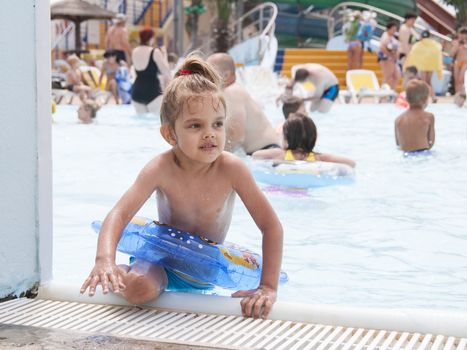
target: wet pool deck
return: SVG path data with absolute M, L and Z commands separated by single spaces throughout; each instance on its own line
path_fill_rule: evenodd
M 67 331 L 26 326 L 10 325 L 0 324 L 0 349 L 9 349 L 18 348 L 26 350 L 34 350 L 45 349 L 49 350 L 68 349 L 91 349 L 120 350 L 128 349 L 141 350 L 209 350 L 215 349 L 211 347 L 191 345 L 186 345 L 145 340 L 141 340 L 90 333 L 82 333 L 74 331 Z

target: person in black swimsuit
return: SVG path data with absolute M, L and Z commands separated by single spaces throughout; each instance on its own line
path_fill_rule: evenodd
M 149 112 L 159 114 L 161 97 L 163 88 L 158 75 L 168 78 L 170 73 L 166 56 L 165 50 L 157 48 L 152 48 L 154 37 L 154 31 L 150 28 L 142 28 L 139 33 L 141 45 L 134 49 L 132 55 L 136 73 L 136 79 L 133 85 L 132 96 L 132 102 L 138 115 Z M 144 65 L 145 61 L 148 64 Z

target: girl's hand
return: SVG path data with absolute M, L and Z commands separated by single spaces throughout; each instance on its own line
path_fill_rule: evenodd
M 112 285 L 113 293 L 120 293 L 120 290 L 124 290 L 126 287 L 123 282 L 121 272 L 113 261 L 97 261 L 93 269 L 86 280 L 84 282 L 80 290 L 81 295 L 85 293 L 89 286 L 89 296 L 94 296 L 96 288 L 98 284 L 102 284 L 103 293 L 106 294 L 109 292 L 109 283 L 113 284 Z
M 266 319 L 270 311 L 272 306 L 276 300 L 277 296 L 277 291 L 272 288 L 262 285 L 260 285 L 257 289 L 249 290 L 241 290 L 236 292 L 231 295 L 233 297 L 243 297 L 240 303 L 242 308 L 242 313 L 244 317 L 248 317 L 261 318 Z

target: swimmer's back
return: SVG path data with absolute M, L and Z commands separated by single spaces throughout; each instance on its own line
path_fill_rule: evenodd
M 241 114 L 244 114 L 244 119 L 237 122 L 240 123 L 244 122 L 244 137 L 242 145 L 246 152 L 247 153 L 252 153 L 268 145 L 274 144 L 278 144 L 279 139 L 272 125 L 262 110 L 259 104 L 255 101 L 253 99 L 245 89 L 237 83 L 234 83 L 225 90 L 225 94 L 228 105 L 229 105 L 227 110 L 233 111 L 227 115 L 236 117 Z M 234 123 L 238 125 L 236 120 Z
M 410 109 L 398 117 L 395 122 L 396 135 L 401 149 L 405 151 L 413 151 L 423 149 L 428 149 L 432 147 L 434 142 L 434 118 L 433 114 L 420 110 L 414 110 Z M 430 132 L 433 132 L 433 141 L 430 145 Z

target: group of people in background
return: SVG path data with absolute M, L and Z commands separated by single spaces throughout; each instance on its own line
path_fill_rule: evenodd
M 215 53 L 206 62 L 214 67 L 222 79 L 222 89 L 226 103 L 226 127 L 227 137 L 226 150 L 234 151 L 240 148 L 253 157 L 292 160 L 317 160 L 339 162 L 355 167 L 355 162 L 344 157 L 315 153 L 313 149 L 316 142 L 317 129 L 307 112 L 327 112 L 339 94 L 338 78 L 325 66 L 317 64 L 307 64 L 297 70 L 280 98 L 282 102 L 285 122 L 275 129 L 260 106 L 236 80 L 235 61 L 226 53 Z M 404 92 L 401 96 L 408 110 L 396 119 L 395 126 L 396 143 L 403 151 L 417 151 L 429 149 L 434 145 L 434 116 L 424 110 L 429 100 L 437 101 L 430 81 L 434 71 L 440 76 L 443 66 L 441 45 L 431 38 L 430 32 L 426 30 L 419 35 L 414 29 L 416 14 L 407 14 L 400 28 L 393 22 L 388 23 L 380 41 L 380 47 L 377 57 L 383 76 L 383 83 L 395 90 L 402 77 Z M 163 93 L 175 74 L 174 68 L 178 58 L 172 54 L 167 54 L 165 48 L 155 46 L 155 32 L 150 28 L 142 28 L 139 32 L 140 44 L 132 49 L 129 44 L 124 19 L 121 15 L 107 33 L 105 54 L 98 83 L 100 87 L 103 77 L 107 78 L 105 89 L 111 93 L 117 103 L 122 102 L 124 93 L 119 86 L 119 74 L 128 73 L 131 63 L 136 77 L 125 101 L 132 103 L 138 114 L 150 112 L 159 114 Z M 345 30 L 348 47 L 349 69 L 361 68 L 364 49 L 371 38 L 375 23 L 374 16 L 369 12 L 363 15 L 356 12 Z M 91 122 L 100 106 L 90 98 L 91 88 L 84 83 L 78 68 L 79 58 L 74 54 L 67 58 L 72 68 L 67 75 L 70 90 L 79 94 L 82 104 L 78 111 L 79 119 L 84 123 Z M 456 97 L 462 105 L 465 101 L 464 76 L 467 66 L 467 28 L 461 28 L 452 42 L 450 54 L 452 58 Z M 297 83 L 312 83 L 314 87 L 313 93 L 306 97 L 294 96 L 294 88 Z M 305 101 L 310 101 L 309 111 L 305 109 Z
M 235 192 L 239 195 L 263 235 L 263 272 L 258 289 L 236 292 L 231 296 L 244 298 L 241 303 L 243 316 L 266 317 L 275 301 L 282 253 L 282 228 L 278 218 L 262 192 L 255 183 L 246 165 L 232 153 L 240 149 L 257 159 L 313 162 L 317 161 L 339 163 L 355 168 L 357 162 L 346 157 L 315 151 L 318 130 L 309 112 L 328 112 L 339 93 L 338 79 L 327 67 L 317 64 L 305 64 L 297 70 L 280 97 L 285 121 L 275 129 L 259 104 L 237 80 L 235 62 L 227 53 L 215 53 L 204 60 L 194 55 L 189 56 L 177 70 L 170 66 L 169 59 L 173 62 L 164 48 L 155 46 L 153 29 L 144 28 L 139 31 L 140 44 L 131 51 L 124 45 L 107 48 L 99 83 L 107 75 L 106 89 L 118 95 L 117 72 L 120 67 L 134 66 L 136 78 L 132 86 L 131 99 L 137 113 L 154 112 L 161 115 L 161 135 L 171 145 L 171 149 L 153 158 L 143 169 L 134 183 L 110 212 L 103 223 L 99 237 L 95 265 L 81 287 L 81 293 L 95 294 L 97 286 L 101 283 L 105 294 L 111 290 L 133 304 L 142 304 L 154 299 L 173 284 L 172 271 L 139 259 L 128 265 L 115 265 L 115 250 L 121 231 L 152 193 L 156 193 L 160 222 L 192 232 L 204 232 L 209 240 L 223 243 L 231 221 Z M 434 115 L 425 111 L 430 97 L 435 98 L 430 84 L 432 71 L 438 71 L 441 56 L 437 57 L 438 44 L 432 44 L 429 31 L 423 31 L 419 39 L 413 30 L 414 16 L 407 15 L 396 39 L 397 25 L 389 22 L 381 39 L 381 48 L 377 56 L 383 72 L 384 83 L 395 89 L 401 77 L 400 64 L 404 67 L 404 80 L 405 98 L 409 108 L 396 118 L 394 127 L 396 144 L 401 150 L 409 152 L 422 152 L 432 148 L 435 141 Z M 349 69 L 361 68 L 365 38 L 371 37 L 370 28 L 374 19 L 370 15 L 363 24 L 356 18 L 349 28 L 349 63 Z M 454 59 L 456 90 L 463 82 L 459 77 L 465 72 L 467 61 L 466 31 L 462 28 L 452 47 Z M 81 86 L 77 75 L 73 91 L 83 95 L 83 103 L 78 111 L 80 120 L 87 122 L 95 116 L 95 106 L 85 98 L 89 90 Z M 298 97 L 293 93 L 297 84 L 308 82 L 314 85 L 312 96 Z M 420 63 L 418 57 L 428 54 L 430 63 Z M 184 283 L 198 282 L 181 276 Z M 121 31 L 108 31 L 121 37 Z M 304 102 L 311 102 L 308 111 Z M 205 198 L 202 206 L 198 198 Z
M 437 41 L 433 39 L 429 30 L 424 30 L 419 34 L 415 29 L 416 15 L 412 13 L 407 13 L 400 28 L 396 22 L 390 21 L 386 24 L 386 28 L 380 39 L 380 45 L 377 55 L 377 59 L 380 65 L 382 73 L 382 83 L 387 85 L 395 91 L 401 79 L 405 74 L 405 70 L 410 67 L 416 67 L 420 79 L 427 83 L 430 88 L 430 95 L 433 102 L 437 101 L 431 82 L 433 73 L 437 74 L 438 79 L 442 80 L 443 63 L 448 63 L 448 68 L 452 69 L 453 84 L 457 104 L 462 105 L 465 100 L 464 75 L 467 68 L 467 28 L 460 28 L 455 35 L 447 52 L 448 56 L 443 57 L 442 46 Z M 361 69 L 363 65 L 363 53 L 365 46 L 371 39 L 375 27 L 374 14 L 367 11 L 362 13 L 356 11 L 351 14 L 344 28 L 344 36 L 347 43 L 348 69 Z M 367 48 L 371 50 L 369 43 Z
M 91 74 L 88 78 L 81 68 L 82 60 L 75 54 L 69 55 L 66 60 L 69 67 L 66 71 L 66 86 L 68 90 L 78 95 L 82 105 L 80 120 L 91 122 L 100 106 L 95 100 L 96 91 L 105 90 L 108 94 L 105 103 L 112 97 L 116 104 L 132 104 L 138 114 L 150 112 L 159 113 L 160 106 L 163 90 L 171 79 L 173 68 L 179 58 L 173 54 L 168 55 L 163 47 L 155 47 L 155 33 L 153 29 L 148 27 L 142 28 L 139 32 L 139 45 L 134 48 L 130 46 L 128 33 L 125 27 L 125 18 L 124 14 L 119 14 L 114 21 L 113 25 L 109 27 L 105 37 L 105 50 L 98 77 Z M 92 109 L 91 118 L 83 118 L 83 112 Z

